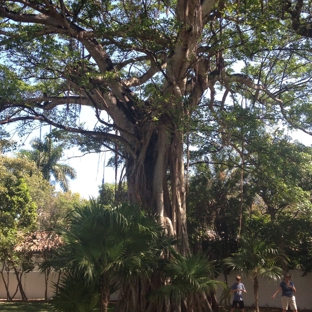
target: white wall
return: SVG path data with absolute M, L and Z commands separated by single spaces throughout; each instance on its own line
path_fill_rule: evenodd
M 298 309 L 301 310 L 307 309 L 312 311 L 312 274 L 302 277 L 302 272 L 298 270 L 291 272 L 293 281 L 297 289 L 296 298 Z M 37 272 L 32 272 L 24 274 L 23 281 L 24 290 L 29 300 L 30 299 L 44 299 L 45 288 L 44 275 Z M 274 281 L 261 279 L 259 289 L 259 307 L 281 307 L 280 296 L 282 295 L 279 293 L 274 300 L 270 298 L 279 286 L 280 281 Z M 254 302 L 253 285 L 253 281 L 243 273 L 232 272 L 228 277 L 228 283 L 230 287 L 235 281 L 236 275 L 240 275 L 247 291 L 244 295 L 244 301 L 246 306 L 253 306 Z M 58 278 L 58 273 L 55 272 L 50 275 L 48 291 L 48 298 L 52 298 L 53 294 L 52 282 L 56 282 Z M 10 273 L 10 293 L 13 294 L 17 284 L 14 273 Z M 0 278 L 0 299 L 6 299 L 6 293 L 3 281 Z M 21 299 L 20 293 L 18 292 L 14 299 Z M 219 299 L 221 292 L 220 288 L 217 292 L 217 298 Z M 222 275 L 217 280 L 223 280 Z M 111 299 L 116 299 L 116 293 L 115 296 Z
M 28 299 L 44 299 L 45 295 L 45 276 L 39 272 L 30 272 L 28 273 L 24 273 L 22 279 L 23 288 L 26 295 Z M 9 292 L 11 296 L 14 294 L 17 286 L 17 282 L 15 274 L 13 272 L 9 272 Z M 48 292 L 48 298 L 52 298 L 53 294 L 52 282 L 57 282 L 58 278 L 58 273 L 54 272 L 49 275 Z M 6 299 L 7 295 L 3 280 L 0 277 L 0 299 Z M 21 295 L 19 290 L 13 299 L 21 299 Z M 7 273 L 3 276 L 7 279 Z

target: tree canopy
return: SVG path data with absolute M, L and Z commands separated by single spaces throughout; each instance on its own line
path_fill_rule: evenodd
M 28 162 L 20 158 L 11 158 L 0 155 L 0 261 L 2 266 L 2 270 L 7 270 L 14 269 L 20 292 L 23 298 L 27 298 L 22 288 L 20 281 L 20 275 L 15 268 L 18 266 L 29 269 L 29 262 L 26 255 L 18 256 L 14 249 L 17 243 L 23 239 L 23 235 L 29 231 L 36 229 L 37 213 L 37 206 L 30 193 L 30 188 L 28 182 L 32 176 L 40 175 L 32 162 Z M 8 286 L 4 278 L 3 280 L 8 296 L 8 300 L 13 299 L 9 293 Z
M 240 0 L 116 1 L 51 1 L 13 0 L 0 3 L 1 32 L 0 36 L 1 58 L 6 60 L 0 64 L 0 126 L 17 122 L 20 132 L 30 131 L 40 122 L 49 124 L 55 128 L 54 136 L 60 138 L 69 133 L 66 138 L 86 151 L 98 151 L 104 147 L 113 150 L 125 163 L 129 200 L 150 208 L 157 213 L 168 232 L 178 237 L 179 249 L 185 254 L 189 252 L 186 223 L 185 145 L 197 141 L 192 135 L 201 130 L 208 139 L 196 152 L 203 157 L 208 153 L 235 151 L 234 157 L 239 159 L 242 170 L 246 167 L 246 144 L 258 133 L 273 132 L 279 126 L 311 133 L 311 35 L 310 0 L 283 1 Z M 93 124 L 82 123 L 79 117 L 83 107 L 91 108 L 96 120 Z M 278 208 L 274 202 L 272 215 Z M 254 156 L 250 161 L 263 160 Z M 266 143 L 258 141 L 265 148 Z
M 10 236 L 18 230 L 22 231 L 32 229 L 30 228 L 35 228 L 37 219 L 37 206 L 31 197 L 29 187 L 27 180 L 31 174 L 31 171 L 35 175 L 36 170 L 31 162 L 26 163 L 24 159 L 7 158 L 9 157 L 0 156 L 0 194 L 1 234 L 2 238 Z

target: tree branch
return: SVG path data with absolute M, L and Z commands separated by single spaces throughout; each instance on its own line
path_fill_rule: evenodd
M 255 84 L 252 80 L 251 78 L 246 75 L 242 74 L 231 74 L 233 75 L 226 74 L 223 79 L 226 80 L 228 81 L 226 82 L 236 82 L 241 83 L 245 85 L 254 90 L 261 91 L 268 95 L 268 96 L 276 102 L 280 104 L 284 104 L 282 100 L 278 98 L 272 93 L 264 86 L 260 84 Z

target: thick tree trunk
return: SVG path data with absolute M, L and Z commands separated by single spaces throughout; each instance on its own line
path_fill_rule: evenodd
M 172 199 L 173 214 L 172 219 L 177 238 L 179 239 L 179 251 L 184 255 L 189 254 L 189 248 L 187 232 L 186 207 L 186 203 L 185 180 L 184 173 L 183 150 L 183 135 L 182 131 L 177 131 L 174 135 L 174 139 L 171 147 L 171 151 L 170 156 L 172 157 L 170 162 L 171 168 Z
M 166 228 L 168 234 L 175 235 L 179 241 L 177 248 L 184 256 L 189 253 L 186 219 L 185 183 L 184 176 L 183 147 L 183 134 L 182 130 L 172 131 L 173 128 L 163 124 L 157 127 L 149 136 L 149 141 L 146 148 L 141 150 L 137 158 L 131 158 L 127 159 L 127 174 L 129 192 L 129 196 L 132 202 L 141 204 L 159 215 L 160 220 Z M 209 301 L 211 294 L 199 293 L 193 296 L 191 301 L 185 298 L 179 302 L 168 300 L 154 301 L 148 296 L 156 289 L 165 283 L 161 274 L 156 274 L 148 280 L 138 279 L 128 285 L 123 285 L 117 302 L 115 311 L 134 312 L 212 312 L 212 302 Z
M 136 280 L 132 280 L 130 284 L 123 284 L 119 294 L 116 306 L 114 311 L 135 312 L 168 312 L 172 311 L 169 304 L 165 302 L 154 302 L 150 300 L 149 296 L 153 290 L 154 290 L 164 284 L 159 276 L 153 275 L 149 280 L 141 278 L 137 278 Z
M 136 158 L 130 157 L 127 160 L 127 177 L 130 201 L 142 205 L 157 214 L 165 227 L 168 234 L 176 236 L 181 243 L 178 248 L 183 255 L 189 252 L 187 237 L 186 220 L 185 182 L 184 177 L 183 148 L 183 135 L 182 131 L 173 132 L 168 125 L 161 124 L 150 134 L 146 134 L 145 139 L 149 142 L 143 142 L 141 150 L 138 151 Z
M 151 292 L 159 287 L 164 283 L 159 276 L 154 275 L 150 280 L 137 279 L 130 284 L 124 285 L 119 294 L 119 297 L 114 311 L 135 312 L 213 312 L 212 306 L 208 295 L 202 292 L 193 294 L 189 297 L 182 299 L 180 303 L 173 300 L 166 299 L 158 300 L 152 300 L 149 296 Z

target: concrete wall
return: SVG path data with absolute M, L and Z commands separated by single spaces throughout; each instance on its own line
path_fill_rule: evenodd
M 46 286 L 45 281 L 45 276 L 39 272 L 30 272 L 28 273 L 24 273 L 22 277 L 22 282 L 24 291 L 28 299 L 44 299 L 45 295 Z M 17 287 L 17 280 L 15 275 L 13 272 L 9 272 L 9 275 L 5 274 L 4 277 L 9 286 L 9 292 L 12 297 L 15 292 Z M 49 275 L 49 279 L 47 289 L 48 298 L 51 298 L 53 295 L 53 290 L 52 283 L 57 282 L 59 274 L 54 272 Z M 7 295 L 4 283 L 1 277 L 0 279 L 0 299 L 6 299 Z M 14 299 L 21 299 L 21 295 L 19 291 L 15 295 Z
M 292 276 L 291 279 L 295 286 L 297 291 L 296 296 L 296 300 L 299 311 L 305 309 L 312 310 L 312 274 L 309 274 L 303 277 L 301 276 L 303 271 L 296 270 L 290 272 Z M 259 291 L 258 298 L 260 307 L 277 307 L 281 308 L 281 292 L 276 296 L 274 300 L 270 298 L 273 297 L 272 296 L 278 288 L 281 280 L 275 281 L 264 279 L 260 279 Z M 244 300 L 246 306 L 254 306 L 253 280 L 247 276 L 243 273 L 239 272 L 232 272 L 227 278 L 229 287 L 234 284 L 236 275 L 242 276 L 242 281 L 247 291 L 243 296 Z M 220 297 L 221 291 L 218 289 L 217 294 L 218 300 Z M 222 280 L 222 276 L 217 279 Z M 231 300 L 232 303 L 232 297 Z
M 301 278 L 302 272 L 298 270 L 291 272 L 293 281 L 297 289 L 296 298 L 298 309 L 301 310 L 307 309 L 312 311 L 312 274 L 302 277 Z M 44 274 L 40 274 L 39 272 L 31 272 L 23 275 L 23 287 L 28 299 L 44 299 L 45 289 L 45 281 Z M 259 307 L 281 307 L 281 303 L 280 300 L 281 294 L 278 294 L 274 300 L 270 298 L 279 286 L 280 281 L 274 281 L 261 279 L 259 289 Z M 235 277 L 237 274 L 242 276 L 242 281 L 244 284 L 247 291 L 244 295 L 245 306 L 253 306 L 254 302 L 253 285 L 253 280 L 242 273 L 231 272 L 231 274 L 227 277 L 229 286 L 235 283 Z M 53 294 L 52 282 L 56 282 L 58 278 L 58 273 L 53 272 L 49 277 L 48 298 L 52 298 Z M 16 288 L 17 282 L 14 274 L 11 272 L 9 277 L 10 283 L 10 293 L 13 294 Z M 6 299 L 7 297 L 3 281 L 0 278 L 0 299 Z M 217 294 L 217 298 L 219 299 L 222 290 L 218 289 Z M 21 299 L 20 293 L 18 292 L 14 299 Z M 219 276 L 218 280 L 223 280 L 223 277 Z M 116 293 L 112 299 L 117 299 Z

